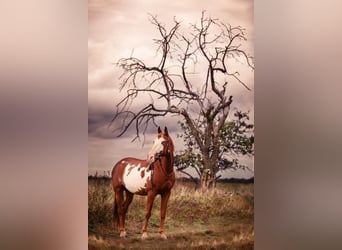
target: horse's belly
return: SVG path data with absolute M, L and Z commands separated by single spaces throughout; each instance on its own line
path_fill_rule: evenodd
M 146 170 L 148 169 L 144 167 L 139 166 L 141 164 L 135 165 L 128 164 L 125 169 L 123 176 L 123 180 L 124 184 L 128 191 L 132 193 L 137 193 L 147 189 L 148 182 L 150 181 L 151 177 L 151 172 Z

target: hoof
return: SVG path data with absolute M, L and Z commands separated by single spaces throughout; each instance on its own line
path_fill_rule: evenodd
M 162 233 L 161 231 L 160 236 L 163 240 L 167 240 L 167 237 L 165 233 L 163 231 Z
M 141 237 L 142 240 L 144 240 L 148 238 L 147 232 L 143 232 L 142 236 Z
M 121 232 L 120 233 L 120 237 L 122 238 L 126 237 L 126 233 L 127 232 L 123 231 Z

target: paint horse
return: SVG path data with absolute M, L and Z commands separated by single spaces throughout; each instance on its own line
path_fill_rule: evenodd
M 134 194 L 143 195 L 147 196 L 146 215 L 142 230 L 142 234 L 141 238 L 144 239 L 148 237 L 147 232 L 147 227 L 149 219 L 151 215 L 151 211 L 155 197 L 159 194 L 161 195 L 161 200 L 160 223 L 159 231 L 161 238 L 166 239 L 167 238 L 164 232 L 164 227 L 167 205 L 171 193 L 171 189 L 175 182 L 175 175 L 173 167 L 174 161 L 174 145 L 166 127 L 165 128 L 163 133 L 158 126 L 158 133 L 149 152 L 147 160 L 143 160 L 129 157 L 121 160 L 113 167 L 112 174 L 112 183 L 115 194 L 114 199 L 114 219 L 117 225 L 119 223 L 120 237 L 126 237 L 125 224 L 125 217 L 129 206 L 132 201 Z M 124 192 L 125 194 L 125 201 L 124 198 Z

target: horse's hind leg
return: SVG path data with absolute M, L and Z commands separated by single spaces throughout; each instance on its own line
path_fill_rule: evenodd
M 133 199 L 134 194 L 126 190 L 125 192 L 126 194 L 125 200 L 123 206 L 123 224 L 125 224 L 126 213 L 127 213 L 129 205 L 130 205 Z
M 160 224 L 159 232 L 162 239 L 167 239 L 167 237 L 165 233 L 164 232 L 164 224 L 166 215 L 167 205 L 171 192 L 172 191 L 168 191 L 168 192 L 162 194 L 161 197 L 161 212 L 160 217 L 161 215 Z
M 115 197 L 117 208 L 117 209 L 119 220 L 120 237 L 125 237 L 126 235 L 124 224 L 124 218 L 123 201 L 123 190 L 120 188 L 122 187 L 119 187 L 115 189 Z
M 151 215 L 151 211 L 156 194 L 149 191 L 147 199 L 146 212 L 145 219 L 142 231 L 142 239 L 146 239 L 148 237 L 147 234 L 147 227 L 149 219 Z

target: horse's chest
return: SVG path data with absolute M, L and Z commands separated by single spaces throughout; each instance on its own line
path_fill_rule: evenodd
M 147 184 L 151 179 L 151 171 L 147 171 L 149 170 L 143 166 L 142 168 L 140 164 L 137 165 L 129 164 L 125 167 L 125 170 L 123 176 L 123 181 L 125 186 L 130 192 L 135 193 L 146 189 L 147 188 Z

